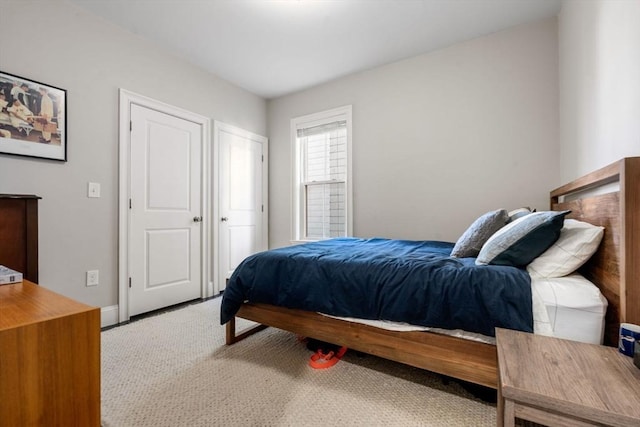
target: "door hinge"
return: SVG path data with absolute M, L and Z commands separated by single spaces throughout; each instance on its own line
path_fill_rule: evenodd
M 130 121 L 130 131 L 132 131 L 132 121 Z
M 132 200 L 130 197 L 129 202 L 129 209 L 132 209 Z
M 264 212 L 264 205 L 261 206 L 261 211 Z
M 133 287 L 132 286 L 132 280 L 133 279 L 129 278 L 129 288 Z
M 264 155 L 261 156 L 261 161 L 264 162 Z

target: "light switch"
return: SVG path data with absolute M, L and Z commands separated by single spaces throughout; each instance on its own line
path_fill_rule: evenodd
M 91 198 L 99 198 L 100 196 L 100 184 L 98 183 L 89 182 L 88 185 L 88 197 Z

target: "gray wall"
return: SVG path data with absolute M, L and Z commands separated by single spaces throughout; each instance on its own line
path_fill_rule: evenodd
M 155 45 L 92 16 L 65 1 L 0 1 L 0 70 L 68 89 L 69 163 L 64 163 L 0 155 L 0 193 L 34 193 L 43 197 L 40 206 L 40 274 L 43 285 L 98 307 L 117 304 L 117 100 L 120 87 L 262 134 L 270 136 L 270 247 L 287 245 L 290 238 L 290 185 L 291 169 L 289 125 L 290 118 L 352 103 L 354 116 L 354 222 L 356 235 L 455 240 L 474 218 L 488 209 L 529 205 L 546 209 L 548 191 L 562 183 L 625 156 L 640 155 L 640 55 L 640 4 L 636 1 L 564 1 L 559 21 L 549 20 L 519 27 L 347 77 L 269 103 L 167 53 Z M 102 283 L 96 289 L 83 286 L 87 269 L 100 269 Z M 91 181 L 102 183 L 102 199 L 87 199 L 86 184 Z
M 566 182 L 626 156 L 640 156 L 640 2 L 636 0 L 606 1 L 602 0 L 584 1 L 564 1 L 559 17 L 560 135 L 561 182 Z
M 97 306 L 117 305 L 118 113 L 118 89 L 122 88 L 264 135 L 266 131 L 266 102 L 261 98 L 228 83 L 168 53 L 157 46 L 101 20 L 64 1 L 4 1 L 0 2 L 0 70 L 66 89 L 68 101 L 67 129 L 68 135 L 68 163 L 0 155 L 0 193 L 18 193 L 37 194 L 43 198 L 40 203 L 40 282 L 47 287 L 73 298 Z M 100 272 L 100 286 L 85 288 L 85 271 L 97 268 Z M 101 183 L 102 196 L 98 199 L 88 199 L 86 195 L 88 181 Z
M 475 218 L 486 211 L 502 207 L 510 209 L 524 205 L 547 209 L 549 191 L 558 183 L 558 77 L 557 24 L 555 19 L 518 27 L 344 78 L 302 92 L 268 101 L 268 118 L 270 145 L 270 247 L 286 246 L 290 241 L 291 205 L 291 171 L 290 118 L 349 104 L 353 104 L 353 152 L 354 232 L 356 236 L 380 236 L 394 238 L 455 240 Z

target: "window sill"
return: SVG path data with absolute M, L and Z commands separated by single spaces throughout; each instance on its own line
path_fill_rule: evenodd
M 294 245 L 308 243 L 317 242 L 322 240 L 290 240 L 290 244 Z

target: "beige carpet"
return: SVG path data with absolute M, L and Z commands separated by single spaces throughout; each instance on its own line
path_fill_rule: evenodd
M 349 351 L 344 359 L 328 370 L 313 370 L 306 364 L 311 354 L 292 334 L 270 328 L 232 346 L 224 346 L 224 328 L 218 324 L 220 298 L 207 301 L 102 332 L 102 418 L 104 427 L 181 426 L 492 426 L 496 423 L 496 406 L 476 399 L 455 382 L 444 385 L 438 375 L 371 356 L 363 357 Z

